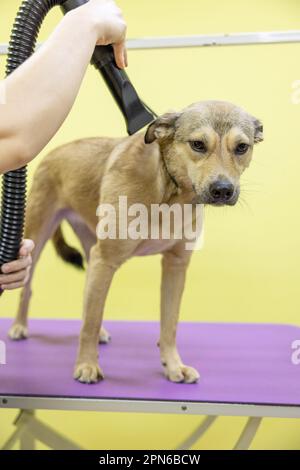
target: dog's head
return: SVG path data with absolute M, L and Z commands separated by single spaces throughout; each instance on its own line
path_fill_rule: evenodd
M 193 202 L 216 205 L 234 205 L 239 198 L 239 182 L 241 174 L 248 166 L 251 160 L 254 144 L 263 140 L 263 127 L 260 121 L 249 114 L 244 110 L 230 103 L 219 101 L 205 101 L 190 105 L 181 112 L 168 113 L 158 118 L 148 126 L 145 136 L 145 143 L 149 144 L 155 141 L 159 144 L 161 153 L 165 161 L 167 171 L 182 189 L 193 190 L 195 194 Z

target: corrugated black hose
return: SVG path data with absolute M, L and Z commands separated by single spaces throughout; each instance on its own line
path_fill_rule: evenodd
M 2 186 L 2 199 L 0 229 L 0 265 L 18 258 L 18 254 L 23 235 L 25 214 L 26 198 L 26 182 L 27 170 L 25 167 L 9 172 L 3 175 Z M 7 76 L 11 73 L 29 57 L 31 56 L 34 51 L 39 31 L 45 17 L 51 8 L 62 3 L 62 0 L 26 0 L 21 4 L 14 23 L 9 45 L 6 69 Z

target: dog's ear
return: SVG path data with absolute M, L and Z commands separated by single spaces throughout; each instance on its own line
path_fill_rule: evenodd
M 264 140 L 263 131 L 263 125 L 258 119 L 254 119 L 254 143 L 258 143 Z
M 159 117 L 153 122 L 149 125 L 145 134 L 144 138 L 144 142 L 147 144 L 153 143 L 156 139 L 161 140 L 167 139 L 173 135 L 175 130 L 175 123 L 180 115 L 180 113 L 173 112 L 169 112 Z

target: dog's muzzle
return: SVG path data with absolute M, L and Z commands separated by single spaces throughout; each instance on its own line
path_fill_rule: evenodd
M 227 181 L 218 180 L 210 184 L 208 191 L 209 201 L 210 204 L 221 205 L 228 204 L 232 204 L 233 199 L 235 194 L 235 189 L 232 183 Z
M 194 202 L 205 204 L 208 204 L 216 206 L 231 205 L 235 205 L 238 199 L 239 195 L 239 187 L 235 188 L 235 186 L 230 182 L 226 180 L 217 180 L 212 182 L 204 193 L 205 194 L 198 194 L 196 197 Z

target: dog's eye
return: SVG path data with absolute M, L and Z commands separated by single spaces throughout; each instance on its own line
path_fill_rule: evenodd
M 249 144 L 245 143 L 241 143 L 237 145 L 235 149 L 235 153 L 238 155 L 242 155 L 246 153 L 247 152 L 249 148 Z
M 207 148 L 204 142 L 200 140 L 198 141 L 190 141 L 189 143 L 191 147 L 194 151 L 202 153 L 206 153 L 207 149 Z

